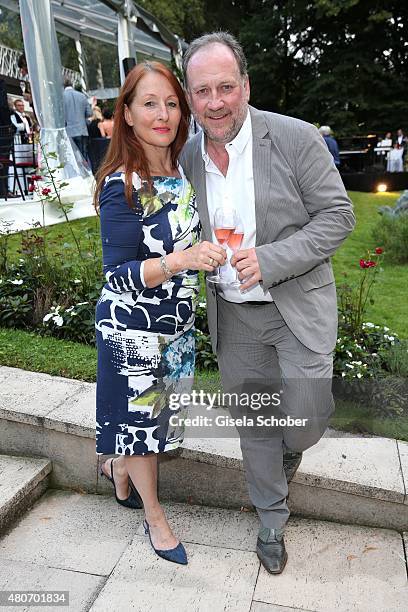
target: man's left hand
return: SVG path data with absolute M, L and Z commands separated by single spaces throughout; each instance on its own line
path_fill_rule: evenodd
M 234 254 L 231 260 L 231 265 L 237 268 L 239 280 L 243 280 L 246 279 L 240 288 L 241 292 L 246 290 L 252 287 L 262 280 L 262 277 L 259 265 L 255 248 L 251 248 L 240 250 Z

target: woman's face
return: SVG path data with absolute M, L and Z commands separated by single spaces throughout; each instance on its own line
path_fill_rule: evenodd
M 164 76 L 156 72 L 148 72 L 139 80 L 134 97 L 129 106 L 125 105 L 125 119 L 128 125 L 132 127 L 135 134 L 142 146 L 167 147 L 175 140 L 181 117 L 181 113 L 179 101 L 174 89 Z

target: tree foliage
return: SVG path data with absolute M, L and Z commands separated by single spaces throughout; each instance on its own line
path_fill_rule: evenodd
M 139 3 L 161 20 L 169 29 L 188 41 L 205 32 L 223 29 L 235 34 L 243 44 L 248 60 L 251 85 L 251 100 L 254 105 L 267 110 L 293 115 L 314 123 L 327 123 L 339 134 L 394 130 L 406 124 L 405 100 L 408 77 L 408 3 L 399 0 L 140 0 Z M 95 88 L 97 67 L 102 70 L 106 86 L 116 86 L 119 80 L 115 48 L 96 41 L 83 40 L 91 86 Z M 21 30 L 7 10 L 2 8 L 0 35 L 1 44 L 22 48 Z M 75 67 L 75 49 L 64 37 L 59 36 L 62 60 L 66 66 Z
M 265 0 L 243 25 L 239 34 L 248 56 L 252 86 L 252 101 L 262 108 L 296 116 L 312 122 L 327 123 L 342 133 L 367 133 L 374 130 L 394 130 L 405 124 L 405 86 L 408 68 L 408 6 L 396 0 Z

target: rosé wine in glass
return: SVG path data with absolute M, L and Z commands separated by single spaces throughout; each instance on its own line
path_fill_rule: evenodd
M 242 222 L 237 212 L 236 217 L 236 227 L 230 235 L 228 239 L 228 247 L 232 250 L 234 254 L 240 249 L 243 241 L 244 235 L 244 231 Z M 235 280 L 230 284 L 235 287 L 239 287 L 241 283 L 240 283 L 237 269 L 235 271 Z
M 243 239 L 244 235 L 244 231 L 233 231 L 230 235 L 227 242 L 229 246 L 234 253 L 240 249 Z
M 221 246 L 225 247 L 231 235 L 235 229 L 237 217 L 234 209 L 228 208 L 222 208 L 220 207 L 215 210 L 212 227 L 217 241 Z M 225 282 L 220 275 L 220 270 L 218 266 L 215 274 L 211 276 L 207 276 L 207 281 L 213 283 L 220 283 Z
M 224 246 L 227 242 L 229 245 L 229 241 L 234 230 L 234 228 L 233 227 L 229 228 L 221 227 L 223 228 L 214 228 L 214 232 L 217 240 L 221 246 Z

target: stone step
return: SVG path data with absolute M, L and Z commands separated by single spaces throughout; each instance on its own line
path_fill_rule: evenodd
M 49 480 L 48 476 L 52 469 L 51 462 L 47 459 L 11 456 L 7 455 L 0 455 L 0 534 L 42 495 L 47 488 Z
M 402 531 L 408 530 L 408 443 L 387 438 L 352 436 L 331 430 L 314 446 L 304 453 L 303 460 L 290 486 L 289 504 L 292 513 L 313 518 L 395 529 Z M 99 467 L 103 457 L 95 455 L 95 385 L 77 381 L 0 366 L 0 382 L 2 389 L 0 400 L 0 452 L 34 456 L 48 457 L 52 462 L 51 486 L 69 488 L 92 493 L 111 493 L 111 485 L 99 476 Z M 237 437 L 204 439 L 196 438 L 193 429 L 187 429 L 184 446 L 176 451 L 160 455 L 160 493 L 162 499 L 219 507 L 236 508 L 250 505 L 239 443 Z
M 175 533 L 185 545 L 189 560 L 187 567 L 171 563 L 156 557 L 142 528 L 143 511 L 123 508 L 110 496 L 96 495 L 49 489 L 13 530 L 0 540 L 0 591 L 25 589 L 69 591 L 69 610 L 76 612 L 110 612 L 158 610 L 172 612 L 176 609 L 180 612 L 280 612 L 288 610 L 325 612 L 405 612 L 407 597 L 406 562 L 402 536 L 397 531 L 290 517 L 284 537 L 290 560 L 280 576 L 270 576 L 260 564 L 255 552 L 259 522 L 256 513 L 173 503 L 164 504 L 167 517 Z

